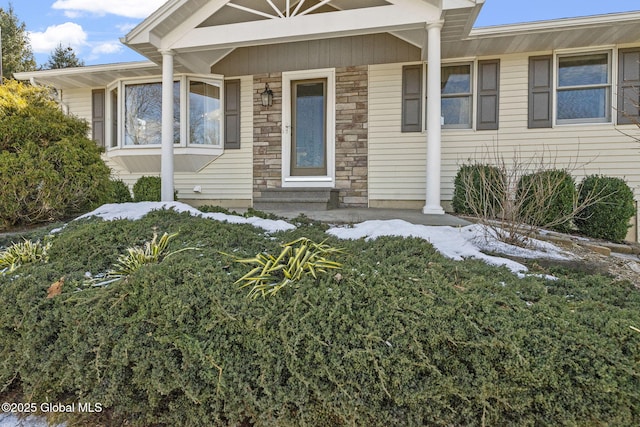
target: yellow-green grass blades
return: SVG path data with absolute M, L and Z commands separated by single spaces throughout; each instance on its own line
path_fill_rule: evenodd
M 317 243 L 307 238 L 303 237 L 282 245 L 282 250 L 277 257 L 270 254 L 258 254 L 255 258 L 241 259 L 236 259 L 236 262 L 255 265 L 253 269 L 235 282 L 236 284 L 243 283 L 239 288 L 251 287 L 248 296 L 254 298 L 260 295 L 264 297 L 278 293 L 282 288 L 301 279 L 304 275 L 309 274 L 314 278 L 318 278 L 318 273 L 325 273 L 331 269 L 339 269 L 341 264 L 326 258 L 327 255 L 342 253 L 341 249 L 331 247 L 323 242 Z
M 29 240 L 24 240 L 23 242 L 15 243 L 10 246 L 5 250 L 0 252 L 0 273 L 12 272 L 22 265 L 38 262 L 47 262 L 48 258 L 47 253 L 51 246 L 51 242 L 50 241 L 44 244 L 39 241 L 33 242 Z
M 169 234 L 165 232 L 158 241 L 158 235 L 154 232 L 153 239 L 149 242 L 145 242 L 144 247 L 131 247 L 127 248 L 127 253 L 120 255 L 113 269 L 109 270 L 103 278 L 120 279 L 126 277 L 145 265 L 150 264 L 158 263 L 171 256 L 184 251 L 196 249 L 191 247 L 184 248 L 165 254 L 169 244 L 170 240 L 177 236 L 178 233 Z

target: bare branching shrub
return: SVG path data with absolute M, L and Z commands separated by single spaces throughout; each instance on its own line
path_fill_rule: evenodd
M 516 152 L 508 162 L 498 151 L 483 156 L 480 160 L 475 161 L 461 167 L 456 178 L 456 189 L 454 211 L 473 215 L 493 234 L 504 242 L 520 246 L 526 246 L 532 236 L 542 228 L 568 231 L 573 228 L 573 218 L 586 207 L 590 206 L 600 200 L 596 190 L 579 199 L 571 173 L 583 166 L 572 163 L 560 168 L 554 158 L 547 158 L 544 154 L 525 157 Z

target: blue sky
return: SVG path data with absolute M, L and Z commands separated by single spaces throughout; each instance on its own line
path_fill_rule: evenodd
M 60 43 L 72 46 L 78 55 L 88 65 L 143 60 L 143 58 L 119 43 L 119 39 L 144 18 L 164 3 L 165 0 L 0 0 L 0 7 L 6 9 L 11 2 L 18 18 L 25 23 L 30 34 L 31 42 L 38 64 L 44 64 L 55 47 Z M 494 25 L 619 12 L 635 10 L 640 10 L 640 0 L 487 0 L 475 26 Z

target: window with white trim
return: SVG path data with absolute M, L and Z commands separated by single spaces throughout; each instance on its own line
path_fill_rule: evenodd
M 610 52 L 602 52 L 574 55 L 562 55 L 557 57 L 556 102 L 556 120 L 557 124 L 576 123 L 611 122 L 611 57 Z
M 472 114 L 473 96 L 471 64 L 464 64 L 460 65 L 444 65 L 441 69 L 441 113 L 444 121 L 443 128 L 450 128 L 467 129 L 472 127 Z

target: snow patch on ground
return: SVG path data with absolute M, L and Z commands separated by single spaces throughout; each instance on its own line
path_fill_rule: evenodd
M 417 237 L 427 240 L 443 255 L 454 260 L 462 260 L 470 258 L 483 260 L 487 264 L 506 267 L 513 272 L 521 275 L 527 272 L 527 268 L 522 264 L 504 257 L 488 255 L 487 252 L 522 258 L 572 259 L 570 255 L 551 243 L 533 239 L 529 240 L 529 248 L 523 248 L 501 242 L 493 231 L 479 224 L 462 227 L 416 225 L 400 219 L 391 220 L 370 220 L 350 226 L 332 227 L 327 233 L 342 239 L 375 239 L 382 236 Z M 219 213 L 204 213 L 186 204 L 179 202 L 141 202 L 137 203 L 106 204 L 76 219 L 99 217 L 107 221 L 119 219 L 138 220 L 154 210 L 169 209 L 179 212 L 187 212 L 191 215 L 237 224 L 249 224 L 269 232 L 275 232 L 295 229 L 295 226 L 283 220 L 274 220 Z M 552 276 L 546 279 L 553 280 Z
M 326 232 L 341 239 L 375 239 L 382 236 L 417 237 L 427 240 L 443 255 L 454 260 L 463 260 L 469 258 L 479 259 L 491 265 L 504 266 L 516 274 L 528 271 L 527 267 L 522 264 L 506 258 L 488 255 L 484 251 L 514 256 L 524 258 L 539 258 L 570 259 L 570 255 L 562 251 L 554 245 L 546 242 L 532 239 L 530 249 L 522 248 L 500 242 L 492 232 L 481 225 L 476 224 L 464 227 L 416 225 L 402 220 L 372 220 L 357 224 L 351 227 L 334 227 Z
M 137 203 L 130 203 L 108 204 L 103 205 L 93 211 L 76 218 L 80 219 L 94 217 L 99 217 L 107 221 L 122 219 L 135 220 L 140 219 L 152 211 L 156 210 L 169 209 L 179 212 L 187 212 L 193 216 L 198 216 L 218 221 L 224 221 L 235 224 L 249 224 L 262 229 L 268 232 L 274 232 L 290 230 L 296 227 L 283 220 L 272 220 L 255 217 L 246 217 L 235 215 L 231 215 L 220 213 L 204 213 L 186 204 L 179 202 L 139 202 Z

